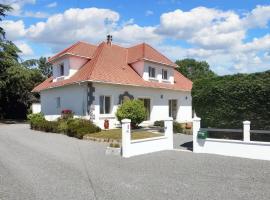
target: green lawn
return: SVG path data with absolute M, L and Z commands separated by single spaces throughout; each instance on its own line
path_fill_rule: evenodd
M 100 132 L 91 134 L 88 134 L 88 136 L 97 138 L 110 139 L 121 140 L 122 134 L 121 129 L 112 129 L 110 130 L 104 130 Z M 162 134 L 149 132 L 147 131 L 141 130 L 143 131 L 137 130 L 133 132 L 131 132 L 131 137 L 133 140 L 136 139 L 142 139 L 146 138 L 162 136 Z

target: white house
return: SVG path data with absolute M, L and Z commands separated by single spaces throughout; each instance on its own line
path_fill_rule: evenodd
M 145 124 L 151 124 L 157 120 L 161 120 L 167 117 L 172 117 L 179 122 L 191 122 L 192 117 L 191 94 L 192 82 L 176 70 L 176 65 L 163 55 L 149 45 L 144 43 L 128 48 L 121 47 L 112 43 L 111 36 L 108 36 L 107 42 L 103 42 L 96 46 L 83 42 L 78 42 L 50 58 L 49 62 L 53 64 L 53 76 L 49 78 L 33 89 L 33 92 L 40 92 L 41 100 L 41 112 L 43 112 L 48 120 L 55 120 L 61 115 L 61 111 L 65 109 L 69 109 L 73 111 L 75 115 L 93 120 L 98 125 L 103 129 L 104 120 L 108 118 L 111 129 L 119 125 L 115 115 L 118 106 L 122 103 L 124 99 L 141 99 L 146 107 L 148 114 Z

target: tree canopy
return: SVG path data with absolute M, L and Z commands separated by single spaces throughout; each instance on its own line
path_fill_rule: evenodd
M 187 58 L 188 59 L 178 60 L 175 63 L 179 66 L 177 69 L 178 71 L 191 80 L 194 81 L 198 79 L 205 78 L 213 77 L 217 76 L 210 68 L 209 64 L 205 61 L 196 61 L 195 59 Z
M 20 60 L 19 55 L 20 51 L 13 42 L 6 39 L 4 29 L 0 26 L 0 118 L 26 118 L 27 110 L 33 101 L 36 101 L 38 96 L 35 94 L 31 93 L 31 91 L 35 85 L 39 84 L 40 82 L 44 80 L 44 76 L 42 75 L 41 70 L 37 69 L 27 68 L 18 61 Z M 10 11 L 11 7 L 6 5 L 0 4 L 0 20 L 1 22 L 6 15 L 6 12 Z

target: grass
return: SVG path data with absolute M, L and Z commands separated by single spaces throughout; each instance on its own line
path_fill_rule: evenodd
M 88 136 L 98 138 L 108 139 L 121 140 L 122 134 L 121 129 L 112 129 L 110 130 L 104 130 L 100 132 L 96 133 L 89 134 Z M 134 140 L 139 139 L 143 139 L 147 138 L 154 137 L 162 136 L 162 134 L 158 133 L 154 133 L 142 130 L 143 131 L 137 130 L 135 132 L 131 132 L 131 139 Z

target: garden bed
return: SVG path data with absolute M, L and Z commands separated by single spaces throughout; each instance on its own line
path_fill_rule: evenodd
M 84 135 L 84 138 L 82 139 L 97 141 L 101 142 L 118 143 L 121 141 L 122 137 L 122 129 L 113 129 L 109 130 L 104 130 L 100 132 L 96 133 L 88 134 Z M 149 131 L 143 130 L 137 130 L 131 132 L 131 138 L 132 140 L 148 138 L 155 137 L 163 136 L 159 133 L 154 133 Z

